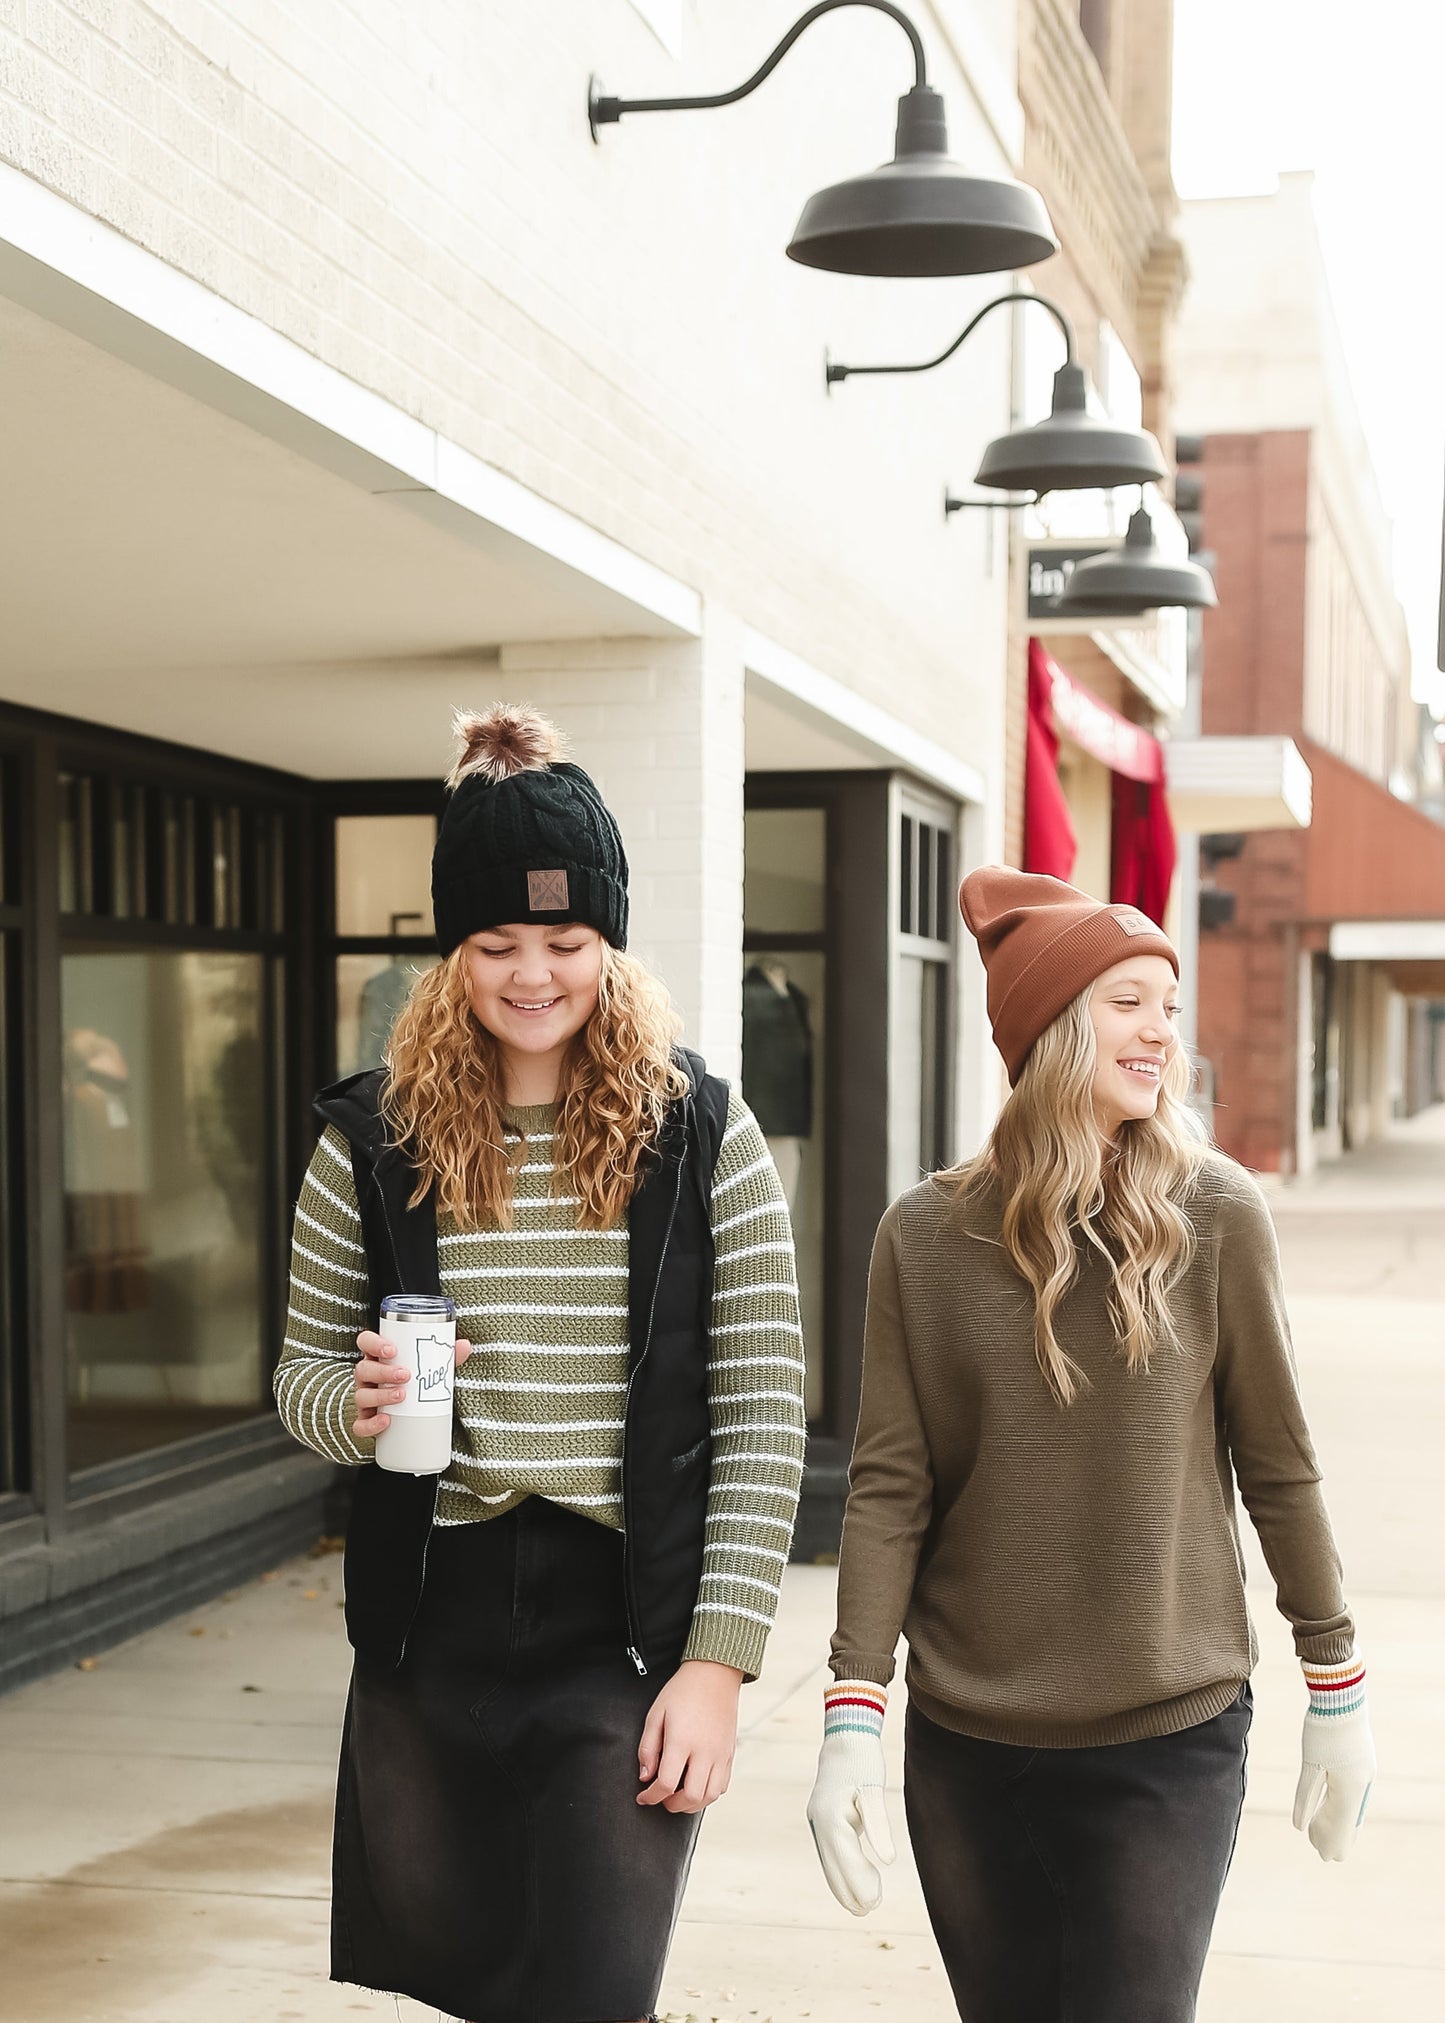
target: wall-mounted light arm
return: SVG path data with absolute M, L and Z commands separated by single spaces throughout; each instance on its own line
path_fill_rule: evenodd
M 600 128 L 633 113 L 716 109 L 739 102 L 762 84 L 809 26 L 840 7 L 862 5 L 893 18 L 908 36 L 914 59 L 915 83 L 898 98 L 893 159 L 813 194 L 806 203 L 785 251 L 798 264 L 822 270 L 877 277 L 929 277 L 974 273 L 1011 274 L 1057 252 L 1057 242 L 1039 192 L 1007 177 L 973 175 L 949 156 L 943 96 L 928 84 L 923 39 L 907 13 L 892 0 L 822 0 L 805 11 L 751 77 L 731 91 L 706 95 L 627 100 L 603 93 L 595 76 L 589 81 L 588 120 L 595 143 Z
M 913 374 L 931 371 L 946 362 L 956 353 L 991 312 L 1006 304 L 1023 302 L 1036 303 L 1052 315 L 1062 332 L 1066 348 L 1065 365 L 1071 366 L 1075 364 L 1076 342 L 1071 321 L 1061 307 L 1048 298 L 1029 291 L 1014 291 L 994 298 L 978 311 L 954 340 L 938 356 L 919 363 L 896 364 L 850 365 L 834 362 L 825 355 L 825 383 L 828 388 L 853 376 L 888 374 Z
M 927 86 L 925 50 L 920 33 L 905 11 L 890 0 L 822 0 L 802 15 L 750 78 L 731 91 L 714 95 L 630 100 L 602 94 L 595 76 L 589 80 L 588 117 L 594 143 L 600 126 L 618 122 L 623 116 L 641 112 L 704 110 L 724 107 L 744 99 L 763 84 L 805 31 L 819 18 L 846 5 L 865 5 L 890 16 L 899 23 L 911 41 L 915 64 L 915 87 Z

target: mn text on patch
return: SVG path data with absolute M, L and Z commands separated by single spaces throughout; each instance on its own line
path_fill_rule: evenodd
M 568 873 L 564 870 L 528 871 L 527 878 L 529 909 L 535 913 L 567 910 L 570 904 Z

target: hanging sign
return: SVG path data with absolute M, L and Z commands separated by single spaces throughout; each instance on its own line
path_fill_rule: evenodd
M 1119 547 L 1118 541 L 1096 542 L 1076 545 L 1050 544 L 1046 547 L 1032 547 L 1028 550 L 1027 615 L 1031 620 L 1056 617 L 1056 603 L 1077 564 Z

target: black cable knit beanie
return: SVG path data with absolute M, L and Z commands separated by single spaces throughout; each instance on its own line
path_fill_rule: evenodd
M 586 771 L 562 758 L 563 743 L 555 727 L 530 708 L 499 705 L 481 715 L 458 711 L 453 724 L 463 749 L 447 783 L 452 791 L 441 820 L 432 862 L 432 898 L 438 946 L 443 957 L 481 930 L 522 922 L 588 924 L 619 950 L 626 947 L 628 919 L 628 867 L 618 826 Z

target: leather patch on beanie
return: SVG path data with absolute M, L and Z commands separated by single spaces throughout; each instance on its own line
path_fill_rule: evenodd
M 1161 931 L 1156 925 L 1140 912 L 1136 910 L 1113 911 L 1111 916 L 1127 934 L 1133 936 L 1146 935 L 1159 935 Z
M 564 869 L 544 871 L 528 871 L 527 876 L 529 910 L 535 913 L 547 911 L 566 911 L 570 905 L 568 874 Z

